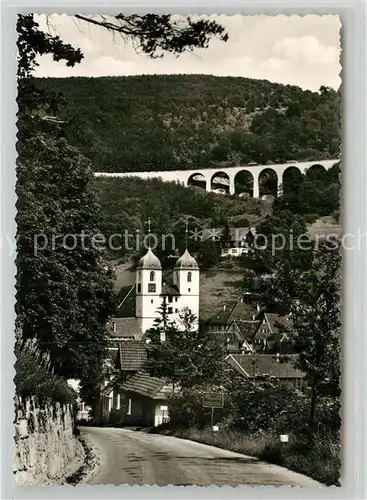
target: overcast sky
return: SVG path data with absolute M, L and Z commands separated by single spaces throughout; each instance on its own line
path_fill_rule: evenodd
M 169 54 L 158 60 L 153 60 L 142 54 L 137 54 L 130 42 L 126 44 L 120 37 L 114 38 L 104 29 L 65 15 L 51 15 L 50 20 L 56 32 L 65 41 L 81 49 L 85 57 L 81 63 L 72 68 L 68 68 L 61 62 L 54 62 L 50 56 L 43 56 L 39 58 L 40 65 L 36 72 L 36 76 L 48 77 L 129 75 L 146 74 L 196 73 L 223 76 L 239 76 L 297 85 L 305 89 L 318 90 L 321 85 L 338 88 L 341 82 L 339 75 L 341 68 L 339 61 L 340 53 L 339 31 L 341 26 L 338 16 L 318 16 L 314 15 L 298 16 L 209 16 L 226 27 L 230 39 L 225 43 L 218 40 L 212 40 L 208 49 L 197 50 L 193 53 L 186 53 L 177 58 Z M 43 30 L 48 30 L 45 16 L 35 16 Z

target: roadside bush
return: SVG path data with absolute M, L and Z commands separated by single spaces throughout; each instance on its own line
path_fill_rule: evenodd
M 51 364 L 50 357 L 48 354 L 39 350 L 36 339 L 29 339 L 22 344 L 18 341 L 15 347 L 16 360 L 15 365 L 16 374 L 14 378 L 17 395 L 24 397 L 36 397 L 41 404 L 48 402 L 56 402 L 74 404 L 76 403 L 76 393 L 68 384 L 66 380 L 61 377 L 54 374 Z
M 172 428 L 189 427 L 195 427 L 201 429 L 207 427 L 211 422 L 211 408 L 204 408 L 202 405 L 202 396 L 200 391 L 187 393 L 173 397 L 170 401 L 169 407 L 170 425 Z M 226 407 L 222 409 L 215 409 L 214 419 L 214 423 L 221 421 L 228 417 L 229 409 Z
M 277 433 L 283 433 L 295 428 L 302 429 L 307 422 L 307 417 L 308 405 L 306 396 L 302 393 L 287 385 L 283 385 L 276 381 L 269 378 L 264 378 L 254 381 L 242 377 L 238 377 L 233 379 L 229 387 L 232 403 L 231 419 L 228 425 L 233 429 L 240 430 L 246 432 L 257 432 L 258 430 L 269 431 Z

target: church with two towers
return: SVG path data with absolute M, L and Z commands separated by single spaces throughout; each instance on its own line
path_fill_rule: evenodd
M 197 318 L 194 327 L 198 327 L 199 319 L 200 271 L 197 261 L 190 254 L 187 248 L 177 260 L 174 266 L 172 275 L 169 281 L 165 279 L 161 263 L 150 246 L 144 256 L 139 260 L 135 273 L 135 281 L 123 302 L 128 299 L 133 308 L 132 300 L 135 300 L 135 315 L 131 317 L 117 317 L 112 319 L 108 326 L 108 335 L 111 339 L 120 340 L 141 340 L 149 329 L 153 327 L 155 320 L 159 318 L 164 304 L 169 321 L 175 322 L 178 329 L 182 327 L 181 317 L 183 312 L 188 309 Z
M 163 278 L 163 272 L 161 262 L 149 247 L 147 252 L 140 260 L 136 269 L 136 309 L 135 314 L 140 328 L 143 334 L 153 326 L 154 322 L 159 316 L 163 303 L 165 303 L 168 316 L 170 320 L 174 322 L 180 327 L 180 315 L 185 309 L 189 309 L 193 315 L 197 318 L 197 323 L 199 316 L 199 289 L 200 273 L 198 265 L 196 261 L 186 249 L 182 256 L 178 258 L 173 270 L 173 279 L 171 284 L 166 283 Z

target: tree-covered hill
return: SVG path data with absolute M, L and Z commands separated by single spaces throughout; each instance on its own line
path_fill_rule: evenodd
M 196 229 L 223 227 L 227 220 L 235 227 L 239 227 L 257 224 L 270 210 L 270 205 L 260 199 L 233 197 L 227 197 L 219 194 L 211 193 L 197 187 L 187 188 L 173 182 L 164 182 L 159 179 L 146 180 L 135 177 L 114 178 L 108 177 L 95 177 L 94 182 L 98 194 L 102 217 L 101 232 L 108 239 L 114 234 L 113 244 L 108 247 L 110 258 L 125 257 L 131 257 L 140 250 L 139 243 L 147 232 L 147 221 L 150 217 L 152 231 L 162 242 L 162 235 L 174 235 L 174 242 L 168 237 L 166 243 L 166 251 L 161 253 L 166 257 L 176 248 L 182 248 L 185 243 L 185 224 L 188 219 L 190 232 Z M 210 249 L 206 247 L 201 251 L 210 254 Z M 125 240 L 125 234 L 129 234 L 129 239 Z M 138 231 L 140 240 L 136 236 Z M 200 253 L 200 248 L 195 249 Z
M 288 160 L 310 160 L 338 157 L 340 144 L 339 129 L 340 96 L 337 92 L 329 88 L 321 87 L 320 92 L 303 91 L 300 87 L 238 77 L 219 77 L 204 75 L 153 75 L 143 76 L 89 78 L 85 77 L 57 79 L 51 78 L 38 80 L 39 84 L 62 94 L 67 101 L 59 116 L 66 120 L 65 130 L 68 140 L 93 162 L 95 170 L 120 172 L 131 171 L 189 169 L 194 167 L 227 166 L 252 162 L 263 163 L 282 162 Z

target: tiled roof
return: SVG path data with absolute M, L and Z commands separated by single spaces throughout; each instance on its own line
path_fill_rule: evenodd
M 236 320 L 235 323 L 238 328 L 238 330 L 240 333 L 243 340 L 247 340 L 252 339 L 256 330 L 258 326 L 258 321 L 244 320 Z
M 252 320 L 253 315 L 258 313 L 257 312 L 253 305 L 243 302 L 237 302 L 231 313 L 230 318 L 230 320 Z
M 278 362 L 276 357 L 272 355 L 231 354 L 226 359 L 227 362 L 241 374 L 249 377 L 266 375 L 278 378 L 285 379 L 303 378 L 304 374 L 293 366 L 292 360 L 294 360 L 294 356 L 287 355 L 288 362 L 284 362 L 280 359 Z
M 113 390 L 115 386 L 116 378 L 117 377 L 113 377 L 106 385 L 107 386 L 102 387 L 101 392 L 105 395 L 109 395 Z
M 138 341 L 120 341 L 119 344 L 118 358 L 119 364 L 118 368 L 124 371 L 138 371 L 143 367 L 147 360 L 147 350 L 146 343 Z
M 282 326 L 286 327 L 290 327 L 290 322 L 289 317 L 285 316 L 281 316 L 277 314 L 271 313 L 265 313 L 263 317 L 263 321 L 260 322 L 254 333 L 253 340 L 263 340 L 268 338 L 271 336 L 275 336 L 282 333 Z
M 228 324 L 230 315 L 235 305 L 235 303 L 233 302 L 229 304 L 226 304 L 223 308 L 208 319 L 206 323 L 210 325 L 223 325 Z
M 131 377 L 121 386 L 121 390 L 127 392 L 133 392 L 146 397 L 153 399 L 166 399 L 169 388 L 166 380 L 156 377 L 152 377 L 147 373 L 143 371 L 140 371 Z
M 174 285 L 166 283 L 165 282 L 162 286 L 162 291 L 161 296 L 180 296 L 180 294 L 178 288 Z
M 254 314 L 256 314 L 256 309 L 250 304 L 243 302 L 231 302 L 223 307 L 223 308 L 212 316 L 207 320 L 207 324 L 212 325 L 224 325 L 232 323 L 234 321 L 240 321 L 242 320 L 251 321 Z
M 265 317 L 267 320 L 270 326 L 271 332 L 273 334 L 281 333 L 282 327 L 289 327 L 290 321 L 288 317 L 286 316 L 281 316 L 277 314 L 271 313 L 265 313 Z
M 110 337 L 117 338 L 129 338 L 137 340 L 140 340 L 142 336 L 142 332 L 138 322 L 137 318 L 133 317 L 127 318 L 112 318 L 107 327 L 107 332 Z M 115 332 L 114 329 L 114 322 L 115 324 Z

